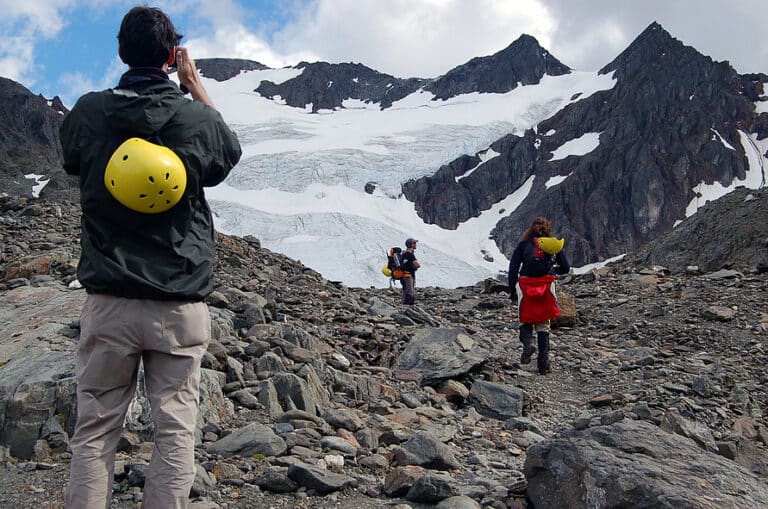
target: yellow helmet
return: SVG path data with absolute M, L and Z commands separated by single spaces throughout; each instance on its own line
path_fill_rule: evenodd
M 559 239 L 552 237 L 538 237 L 538 247 L 543 250 L 546 254 L 554 255 L 558 253 L 563 249 L 564 243 L 564 239 Z
M 390 277 L 392 276 L 392 272 L 389 268 L 387 264 L 386 264 L 382 267 L 381 271 L 386 277 Z
M 155 214 L 167 211 L 179 202 L 186 188 L 186 170 L 180 158 L 170 149 L 139 138 L 130 138 L 121 144 L 113 154 L 108 162 L 104 176 L 105 185 L 114 198 L 123 205 L 137 212 Z

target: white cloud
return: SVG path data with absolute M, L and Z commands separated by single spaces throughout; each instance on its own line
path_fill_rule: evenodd
M 549 41 L 555 26 L 552 16 L 539 0 L 424 0 L 390 0 L 386 2 L 375 0 L 311 0 L 294 21 L 274 35 L 274 47 L 285 54 L 299 53 L 309 47 L 323 59 L 333 62 L 361 62 L 380 71 L 390 73 L 400 77 L 432 77 L 442 74 L 476 56 L 492 54 L 504 48 L 524 33 L 534 35 L 544 47 Z
M 169 14 L 185 37 L 193 57 L 232 57 L 252 59 L 276 68 L 302 61 L 357 62 L 400 77 L 435 77 L 474 57 L 489 55 L 502 49 L 524 33 L 530 34 L 565 64 L 577 70 L 597 70 L 611 61 L 652 21 L 658 21 L 676 38 L 717 60 L 728 60 L 740 73 L 768 71 L 768 42 L 762 25 L 768 17 L 768 3 L 764 0 L 741 0 L 735 3 L 722 0 L 648 0 L 641 2 L 617 2 L 609 0 L 285 0 L 253 6 L 248 0 L 156 0 L 156 4 Z M 68 26 L 69 16 L 88 14 L 95 22 L 119 23 L 120 15 L 138 1 L 132 0 L 0 0 L 0 74 L 28 85 L 55 83 L 60 77 L 46 76 L 38 55 Z M 72 62 L 73 72 L 87 67 L 78 62 Z M 70 84 L 80 81 L 69 76 Z
M 75 0 L 38 0 L 32 1 L 0 0 L 0 12 L 2 16 L 0 23 L 0 75 L 24 83 L 28 86 L 36 82 L 35 76 L 38 67 L 35 63 L 35 53 L 41 42 L 56 36 L 65 26 L 64 12 L 79 2 Z M 97 2 L 100 0 L 91 0 L 85 3 Z
M 189 50 L 193 58 L 204 58 L 217 57 L 240 58 L 254 60 L 270 67 L 277 68 L 295 64 L 302 60 L 317 61 L 320 57 L 309 52 L 299 52 L 289 55 L 283 55 L 275 52 L 265 40 L 252 32 L 238 22 L 217 27 L 212 35 L 208 36 L 190 38 L 183 43 Z
M 109 68 L 106 73 L 97 80 L 94 80 L 80 72 L 67 73 L 60 76 L 58 81 L 60 98 L 66 107 L 71 108 L 80 96 L 90 91 L 97 90 L 101 90 L 115 86 L 121 74 L 127 70 L 127 66 L 120 61 L 119 57 L 115 56 L 111 62 Z

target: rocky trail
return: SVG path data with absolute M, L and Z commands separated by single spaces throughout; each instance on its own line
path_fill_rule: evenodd
M 670 268 L 631 258 L 585 274 L 564 276 L 558 283 L 563 313 L 552 332 L 552 373 L 536 375 L 535 363 L 520 365 L 517 332 L 504 282 L 492 280 L 457 289 L 417 288 L 417 306 L 402 307 L 397 290 L 352 288 L 327 280 L 299 263 L 261 248 L 257 239 L 218 236 L 217 289 L 209 299 L 214 339 L 203 361 L 204 373 L 192 507 L 199 508 L 414 508 L 697 507 L 762 507 L 768 505 L 768 373 L 768 275 L 762 266 L 728 266 L 706 271 L 693 266 Z M 75 281 L 79 229 L 76 205 L 0 196 L 0 444 L 0 507 L 59 507 L 68 469 L 67 439 L 75 418 L 73 366 L 80 307 L 85 296 Z M 137 507 L 153 442 L 147 404 L 140 386 L 119 451 L 112 507 Z

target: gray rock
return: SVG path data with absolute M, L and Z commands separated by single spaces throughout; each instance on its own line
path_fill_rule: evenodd
M 316 403 L 312 393 L 306 381 L 299 377 L 291 373 L 280 373 L 273 376 L 271 380 L 275 387 L 281 405 L 284 410 L 298 409 L 303 410 L 311 414 L 316 414 Z
M 408 440 L 400 446 L 393 448 L 393 463 L 400 465 L 416 465 L 431 469 L 446 470 L 460 468 L 461 464 L 456 458 L 450 448 L 445 444 L 441 442 L 431 434 L 426 432 L 417 432 Z
M 570 430 L 528 448 L 524 469 L 528 485 L 528 496 L 537 509 L 551 509 L 567 507 L 585 507 L 600 508 L 623 507 L 710 508 L 716 507 L 751 508 L 768 506 L 768 487 L 751 473 L 729 460 L 701 449 L 688 439 L 662 431 L 657 427 L 643 421 L 623 421 L 609 426 L 595 426 L 582 431 Z
M 481 505 L 475 500 L 467 496 L 460 495 L 458 496 L 454 496 L 441 500 L 435 507 L 435 509 L 481 509 Z
M 398 313 L 398 309 L 395 307 L 377 298 L 372 299 L 368 308 L 368 313 L 375 316 L 392 316 Z
M 364 422 L 353 410 L 345 409 L 337 409 L 333 408 L 325 411 L 322 416 L 328 424 L 336 429 L 341 428 L 346 429 L 350 431 L 355 432 L 364 427 Z
M 321 494 L 329 493 L 349 487 L 357 486 L 358 481 L 352 477 L 327 471 L 317 467 L 303 463 L 297 463 L 290 466 L 287 474 L 289 478 L 301 486 Z
M 284 411 L 279 398 L 276 388 L 271 380 L 266 380 L 260 383 L 258 397 L 259 403 L 265 408 L 269 416 L 274 419 L 283 413 Z
M 230 434 L 215 442 L 206 444 L 206 449 L 213 454 L 219 454 L 225 457 L 236 455 L 243 456 L 249 456 L 255 454 L 260 454 L 266 456 L 278 456 L 286 452 L 287 448 L 284 440 L 273 432 L 268 426 L 256 423 L 251 424 L 236 430 Z
M 286 470 L 280 470 L 275 468 L 271 468 L 254 479 L 254 484 L 258 485 L 262 490 L 278 493 L 286 493 L 295 492 L 300 486 L 289 478 Z
M 717 321 L 723 322 L 727 322 L 732 320 L 736 317 L 736 313 L 733 309 L 723 306 L 709 306 L 702 312 L 702 316 L 707 319 Z
M 418 330 L 406 348 L 397 359 L 393 367 L 393 372 L 399 371 L 414 372 L 421 376 L 421 385 L 430 385 L 450 378 L 459 377 L 469 372 L 487 360 L 489 353 L 477 345 L 467 350 L 465 338 L 474 344 L 463 328 L 431 328 Z
M 522 416 L 523 410 L 523 391 L 513 386 L 483 381 L 477 381 L 471 386 L 469 401 L 480 414 L 497 419 L 504 420 Z
M 201 369 L 200 400 L 197 422 L 197 427 L 200 431 L 207 424 L 221 424 L 229 422 L 234 415 L 234 406 L 230 400 L 224 396 L 221 388 L 225 379 L 223 373 L 207 369 Z
M 191 494 L 194 496 L 202 496 L 207 494 L 216 487 L 216 479 L 212 474 L 207 471 L 200 465 L 195 464 L 196 473 L 191 490 Z
M 255 365 L 255 369 L 257 373 L 265 372 L 268 373 L 279 373 L 286 372 L 285 365 L 280 357 L 272 352 L 266 352 L 258 359 Z
M 504 422 L 504 427 L 509 430 L 527 431 L 531 431 L 539 435 L 544 435 L 545 433 L 537 422 L 532 419 L 525 417 L 513 417 Z
M 341 452 L 350 456 L 355 456 L 357 452 L 357 448 L 349 442 L 340 437 L 327 436 L 320 439 L 320 444 L 323 448 Z
M 660 429 L 689 438 L 698 444 L 701 448 L 714 453 L 718 453 L 718 448 L 711 431 L 704 425 L 683 417 L 680 413 L 674 410 L 670 410 L 665 414 Z
M 406 500 L 416 502 L 431 503 L 435 503 L 447 498 L 458 495 L 454 480 L 449 478 L 432 475 L 425 475 L 416 480 L 405 496 Z

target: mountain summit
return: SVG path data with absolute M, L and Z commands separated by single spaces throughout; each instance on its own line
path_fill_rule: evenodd
M 558 76 L 568 73 L 572 70 L 540 46 L 534 37 L 524 34 L 506 48 L 490 56 L 474 58 L 468 62 L 453 69 L 424 87 L 428 91 L 434 93 L 436 98 L 445 100 L 455 96 L 474 92 L 487 93 L 506 93 L 520 85 L 538 84 L 544 75 Z
M 577 266 L 627 253 L 668 231 L 706 202 L 705 194 L 723 194 L 725 189 L 739 184 L 757 188 L 764 180 L 765 134 L 763 126 L 768 113 L 757 113 L 753 94 L 742 93 L 746 89 L 762 91 L 766 75 L 740 76 L 725 62 L 716 62 L 674 39 L 657 23 L 653 23 L 622 53 L 599 73 L 613 76 L 615 86 L 574 101 L 521 136 L 508 135 L 490 146 L 502 155 L 474 169 L 471 176 L 455 182 L 440 172 L 461 175 L 465 160 L 460 157 L 435 174 L 404 184 L 404 191 L 425 220 L 451 229 L 499 202 L 534 176 L 530 191 L 515 210 L 499 221 L 492 234 L 503 252 L 509 255 L 532 217 L 543 214 L 554 219 L 561 234 L 566 235 L 568 254 Z M 589 149 L 573 155 L 558 155 L 567 144 L 585 144 L 590 139 Z
M 269 99 L 279 96 L 290 106 L 304 108 L 311 104 L 313 114 L 321 109 L 341 109 L 345 100 L 355 99 L 368 103 L 378 103 L 382 109 L 391 107 L 393 103 L 421 89 L 433 93 L 436 99 L 446 100 L 453 97 L 474 92 L 487 93 L 506 93 L 520 85 L 537 84 L 544 75 L 556 76 L 568 73 L 570 69 L 541 47 L 536 39 L 528 35 L 523 35 L 506 48 L 491 56 L 473 58 L 468 62 L 454 68 L 444 75 L 434 79 L 411 78 L 404 79 L 381 73 L 363 65 L 351 63 L 333 64 L 322 62 L 310 63 L 302 62 L 295 67 L 304 71 L 298 76 L 279 84 L 268 81 L 263 81 L 255 91 Z

